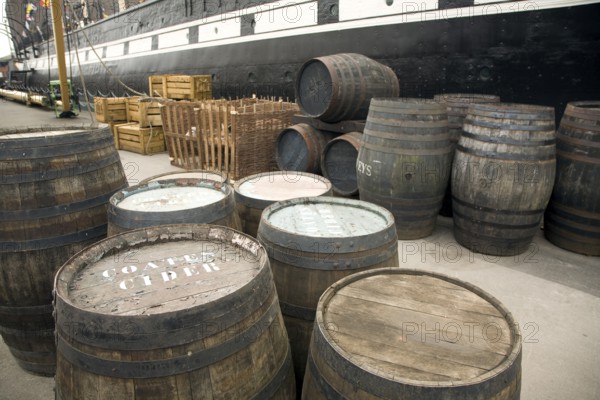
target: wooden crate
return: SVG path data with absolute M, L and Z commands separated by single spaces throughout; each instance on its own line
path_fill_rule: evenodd
M 141 97 L 138 96 L 129 98 L 128 97 L 126 111 L 128 122 L 137 122 L 141 128 L 162 126 L 162 120 L 160 110 L 161 104 L 165 103 L 165 99 L 146 97 Z
M 198 101 L 212 99 L 212 81 L 210 75 L 155 75 L 149 77 L 149 92 L 150 96 L 156 96 L 169 99 Z
M 127 121 L 127 97 L 110 98 L 96 97 L 94 99 L 94 107 L 97 121 L 105 123 L 114 123 Z
M 141 127 L 136 123 L 126 123 L 124 124 L 116 124 L 113 128 L 113 133 L 117 149 L 129 151 L 144 155 L 164 152 L 166 150 L 164 134 L 162 127 L 157 127 L 147 128 Z
M 201 169 L 221 172 L 233 180 L 257 173 L 278 170 L 274 153 L 278 134 L 291 123 L 291 117 L 299 111 L 297 104 L 281 101 L 250 99 L 232 101 L 180 102 L 167 103 L 162 109 L 165 137 L 171 160 L 171 164 L 186 169 Z

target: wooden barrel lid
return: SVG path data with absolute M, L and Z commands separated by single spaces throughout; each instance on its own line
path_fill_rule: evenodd
M 279 172 L 272 172 L 262 173 L 246 177 L 235 183 L 236 198 L 241 200 L 244 204 L 259 208 L 263 208 L 274 202 L 286 200 L 301 197 L 315 197 L 323 195 L 331 191 L 331 183 L 325 178 L 314 174 L 295 171 L 283 171 Z
M 187 178 L 200 179 L 211 180 L 219 182 L 226 182 L 227 179 L 225 175 L 215 172 L 200 170 L 195 171 L 171 172 L 157 175 L 148 178 L 140 182 L 140 184 L 156 181 L 175 179 Z
M 261 223 L 279 236 L 278 242 L 283 243 L 288 236 L 291 243 L 299 236 L 323 238 L 370 238 L 383 244 L 387 243 L 390 237 L 395 235 L 390 230 L 395 230 L 393 217 L 391 213 L 382 207 L 364 201 L 330 197 L 314 197 L 310 198 L 301 198 L 275 203 L 264 210 Z M 268 229 L 262 229 L 262 235 Z
M 74 323 L 91 325 L 104 333 L 112 348 L 138 349 L 151 348 L 155 339 L 146 336 L 148 332 L 172 332 L 171 344 L 183 343 L 210 333 L 198 331 L 200 322 L 226 320 L 225 325 L 238 322 L 269 297 L 272 278 L 265 249 L 254 239 L 230 228 L 220 226 L 187 224 L 183 225 L 168 225 L 131 231 L 105 239 L 74 256 L 60 269 L 55 278 L 57 325 L 61 329 Z M 121 342 L 117 339 L 122 332 L 111 330 L 120 319 L 125 319 L 136 328 L 126 331 L 126 341 Z M 96 345 L 101 343 L 104 336 L 97 334 L 89 338 L 83 335 L 76 340 Z M 155 320 L 150 316 L 161 316 Z
M 219 182 L 206 180 L 187 179 L 185 180 L 162 180 L 132 187 L 121 190 L 118 195 L 112 196 L 111 201 L 112 205 L 121 209 L 133 211 L 148 212 L 164 212 L 177 211 L 206 206 L 223 200 L 227 195 L 222 189 Z
M 499 301 L 473 285 L 446 276 L 423 271 L 387 268 L 362 272 L 340 280 L 329 288 L 320 299 L 316 317 L 319 331 L 339 359 L 355 368 L 385 381 L 422 387 L 442 388 L 481 383 L 502 373 L 516 363 L 521 351 L 521 338 L 518 327 L 512 316 Z

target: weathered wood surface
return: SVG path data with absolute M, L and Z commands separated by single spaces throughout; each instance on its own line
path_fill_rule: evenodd
M 578 253 L 600 257 L 600 102 L 596 101 L 568 103 L 557 133 L 557 161 L 555 185 L 544 218 L 544 230 L 546 238 L 559 247 Z
M 450 175 L 452 155 L 452 146 L 449 138 L 446 106 L 433 100 L 403 98 L 399 99 L 382 99 L 374 98 L 371 103 L 357 161 L 357 181 L 360 198 L 386 208 L 391 211 L 395 219 L 399 239 L 414 239 L 429 236 L 433 231 Z
M 360 399 L 390 399 L 403 398 L 426 399 L 518 399 L 520 395 L 521 355 L 521 337 L 517 326 L 510 313 L 495 299 L 472 285 L 445 276 L 414 270 L 380 269 L 357 274 L 338 282 L 325 292 L 319 303 L 303 392 L 303 399 L 325 399 L 333 391 L 343 398 Z
M 132 231 L 100 242 L 74 258 L 59 271 L 55 282 L 58 353 L 58 365 L 56 379 L 57 399 L 109 398 L 116 399 L 239 399 L 256 398 L 295 399 L 295 388 L 289 346 L 266 253 L 257 241 L 233 229 L 206 225 L 171 225 Z
M 433 96 L 435 100 L 446 104 L 448 115 L 448 125 L 451 142 L 453 146 L 453 153 L 462 133 L 464 120 L 467 115 L 470 104 L 487 103 L 495 103 L 500 102 L 500 97 L 495 95 L 471 93 L 447 93 Z M 440 211 L 440 215 L 452 217 L 452 204 L 451 183 L 449 180 Z
M 236 182 L 234 186 L 235 191 L 236 209 L 241 220 L 243 232 L 256 237 L 263 209 L 275 202 L 301 197 L 327 196 L 331 194 L 331 184 L 326 178 L 313 174 L 295 171 L 277 171 L 251 175 Z
M 301 123 L 286 128 L 278 135 L 275 156 L 279 170 L 298 171 L 319 174 L 321 173 L 321 155 L 327 143 L 337 136 L 337 133 L 319 130 L 314 128 L 310 124 Z
M 107 227 L 106 210 L 110 196 L 128 184 L 109 129 L 94 129 L 68 128 L 62 131 L 48 131 L 38 128 L 18 130 L 0 131 L 0 304 L 0 333 L 21 367 L 33 373 L 53 375 L 55 367 L 54 323 L 52 317 L 52 282 L 56 270 L 75 253 L 106 236 Z
M 496 103 L 492 104 L 472 104 L 464 124 L 464 130 L 456 149 L 452 172 L 452 188 L 455 237 L 459 243 L 475 252 L 504 256 L 514 256 L 527 250 L 540 226 L 541 219 L 551 194 L 555 178 L 556 155 L 554 109 L 549 107 L 528 105 Z
M 331 123 L 348 120 L 366 119 L 371 99 L 375 97 L 397 97 L 400 93 L 398 78 L 392 69 L 361 54 L 347 53 L 314 58 L 306 62 L 299 70 L 295 87 L 299 105 L 304 114 Z
M 227 226 L 236 229 L 241 230 L 241 223 L 235 208 L 235 200 L 233 188 L 227 183 L 203 179 L 183 178 L 163 180 L 141 184 L 124 189 L 114 194 L 110 199 L 108 207 L 108 236 L 139 228 L 176 223 L 203 223 Z
M 321 168 L 323 175 L 332 182 L 334 192 L 342 196 L 354 196 L 358 194 L 357 172 L 356 165 L 361 144 L 362 138 L 362 134 L 358 132 L 351 132 L 335 138 L 328 143 L 324 149 L 321 156 Z
M 380 267 L 395 267 L 399 266 L 396 231 L 392 214 L 381 207 L 361 201 L 323 196 L 314 198 L 303 198 L 275 203 L 263 210 L 257 236 L 268 252 L 291 345 L 297 379 L 300 385 L 304 374 L 311 330 L 319 297 L 334 282 L 359 271 Z

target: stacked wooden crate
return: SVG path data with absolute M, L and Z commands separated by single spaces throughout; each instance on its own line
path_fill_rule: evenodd
M 210 75 L 177 75 L 169 74 L 167 75 L 155 75 L 149 77 L 149 91 L 150 95 L 160 97 L 177 100 L 185 100 L 196 101 L 212 99 L 212 80 Z
M 115 143 L 118 149 L 125 150 L 145 155 L 158 153 L 166 151 L 162 122 L 160 111 L 161 104 L 166 100 L 148 97 L 131 97 L 126 99 L 126 123 L 116 124 L 113 127 L 113 132 L 115 139 Z
M 198 102 L 176 102 L 168 103 L 161 109 L 167 146 L 174 165 L 187 169 L 201 169 L 217 171 L 226 174 L 231 179 L 235 180 L 248 175 L 277 169 L 274 154 L 275 142 L 280 131 L 291 122 L 291 117 L 298 112 L 297 104 L 271 99 L 254 99 L 228 100 L 210 100 Z
M 109 124 L 127 122 L 127 97 L 110 98 L 96 97 L 94 99 L 94 107 L 97 121 Z

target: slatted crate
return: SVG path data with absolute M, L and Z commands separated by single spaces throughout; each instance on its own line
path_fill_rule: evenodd
M 94 107 L 97 121 L 105 123 L 115 123 L 127 121 L 127 97 L 106 98 L 100 97 L 94 97 Z
M 141 128 L 162 126 L 162 120 L 160 110 L 161 104 L 164 104 L 168 100 L 157 98 L 136 96 L 134 97 L 128 98 L 126 112 L 128 122 L 137 122 Z
M 129 151 L 145 155 L 164 152 L 166 150 L 164 133 L 162 127 L 155 127 L 147 128 L 141 127 L 136 123 L 126 123 L 124 124 L 118 124 L 113 126 L 113 133 L 117 149 Z
M 149 77 L 149 90 L 150 96 L 156 96 L 169 99 L 197 101 L 203 100 L 212 99 L 212 79 L 210 75 L 171 75 L 155 75 Z
M 168 103 L 161 109 L 167 146 L 173 165 L 190 170 L 199 169 L 218 171 L 235 180 L 252 174 L 276 170 L 275 151 L 277 137 L 281 131 L 291 123 L 291 117 L 300 110 L 296 104 L 282 101 L 251 99 L 242 99 L 233 101 L 177 102 Z

